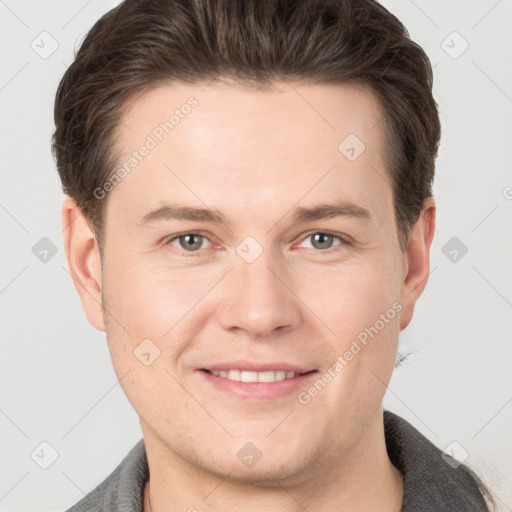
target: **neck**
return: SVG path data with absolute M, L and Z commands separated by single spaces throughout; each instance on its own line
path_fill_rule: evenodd
M 367 512 L 377 510 L 384 512 L 399 512 L 402 504 L 403 490 L 402 474 L 392 465 L 387 454 L 381 409 L 374 419 L 350 451 L 338 457 L 329 457 L 329 464 L 315 466 L 309 474 L 292 482 L 269 482 L 269 485 L 249 485 L 230 480 L 228 474 L 224 478 L 204 471 L 184 461 L 167 448 L 156 438 L 143 429 L 151 478 L 146 486 L 144 494 L 144 512 L 172 512 L 176 510 L 191 512 L 210 512 L 221 510 L 276 512 L 296 511 L 297 507 L 318 512 L 329 512 L 343 510 L 354 512 Z

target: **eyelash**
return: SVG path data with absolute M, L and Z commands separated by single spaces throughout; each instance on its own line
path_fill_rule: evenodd
M 330 253 L 337 250 L 337 247 L 352 245 L 351 241 L 346 237 L 340 235 L 329 231 L 317 231 L 319 230 L 306 233 L 301 239 L 299 243 L 302 242 L 313 235 L 318 234 L 329 235 L 340 240 L 341 243 L 331 248 L 323 250 L 312 248 L 318 253 Z M 181 237 L 187 235 L 197 235 L 205 238 L 212 243 L 204 233 L 200 232 L 190 231 L 175 235 L 164 243 L 164 245 L 172 247 L 170 244 Z M 194 251 L 185 251 L 174 247 L 172 248 L 177 250 L 182 257 L 194 257 L 201 256 L 201 249 Z

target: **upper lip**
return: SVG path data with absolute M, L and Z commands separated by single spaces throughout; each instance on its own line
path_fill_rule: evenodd
M 209 365 L 200 369 L 213 371 L 232 370 L 237 370 L 257 372 L 261 372 L 273 370 L 293 371 L 293 372 L 302 374 L 312 371 L 312 369 L 292 364 L 281 362 L 274 362 L 262 363 L 246 361 L 230 361 L 232 362 L 227 362 Z

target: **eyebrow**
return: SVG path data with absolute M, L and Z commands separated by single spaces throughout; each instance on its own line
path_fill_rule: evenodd
M 350 202 L 340 201 L 335 203 L 323 204 L 311 207 L 302 207 L 296 208 L 293 212 L 293 219 L 294 223 L 302 223 L 338 217 L 356 218 L 365 222 L 369 222 L 372 218 L 370 211 L 365 208 Z M 203 222 L 218 224 L 225 222 L 225 217 L 217 210 L 191 207 L 178 204 L 167 204 L 145 214 L 137 224 L 141 226 L 163 220 L 185 220 Z

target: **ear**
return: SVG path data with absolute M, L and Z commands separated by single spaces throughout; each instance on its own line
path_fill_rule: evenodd
M 430 269 L 430 249 L 434 234 L 435 229 L 436 207 L 433 197 L 429 197 L 424 200 L 423 208 L 410 234 L 406 251 L 404 254 L 403 267 L 403 279 L 401 291 L 401 302 L 403 307 L 400 320 L 400 329 L 403 330 L 407 327 L 412 319 L 415 304 L 426 286 L 428 280 Z
M 83 308 L 90 323 L 99 330 L 105 331 L 101 290 L 101 261 L 96 238 L 81 210 L 72 198 L 67 197 L 62 206 L 61 219 L 63 231 L 63 238 L 65 253 L 72 278 L 81 300 Z

